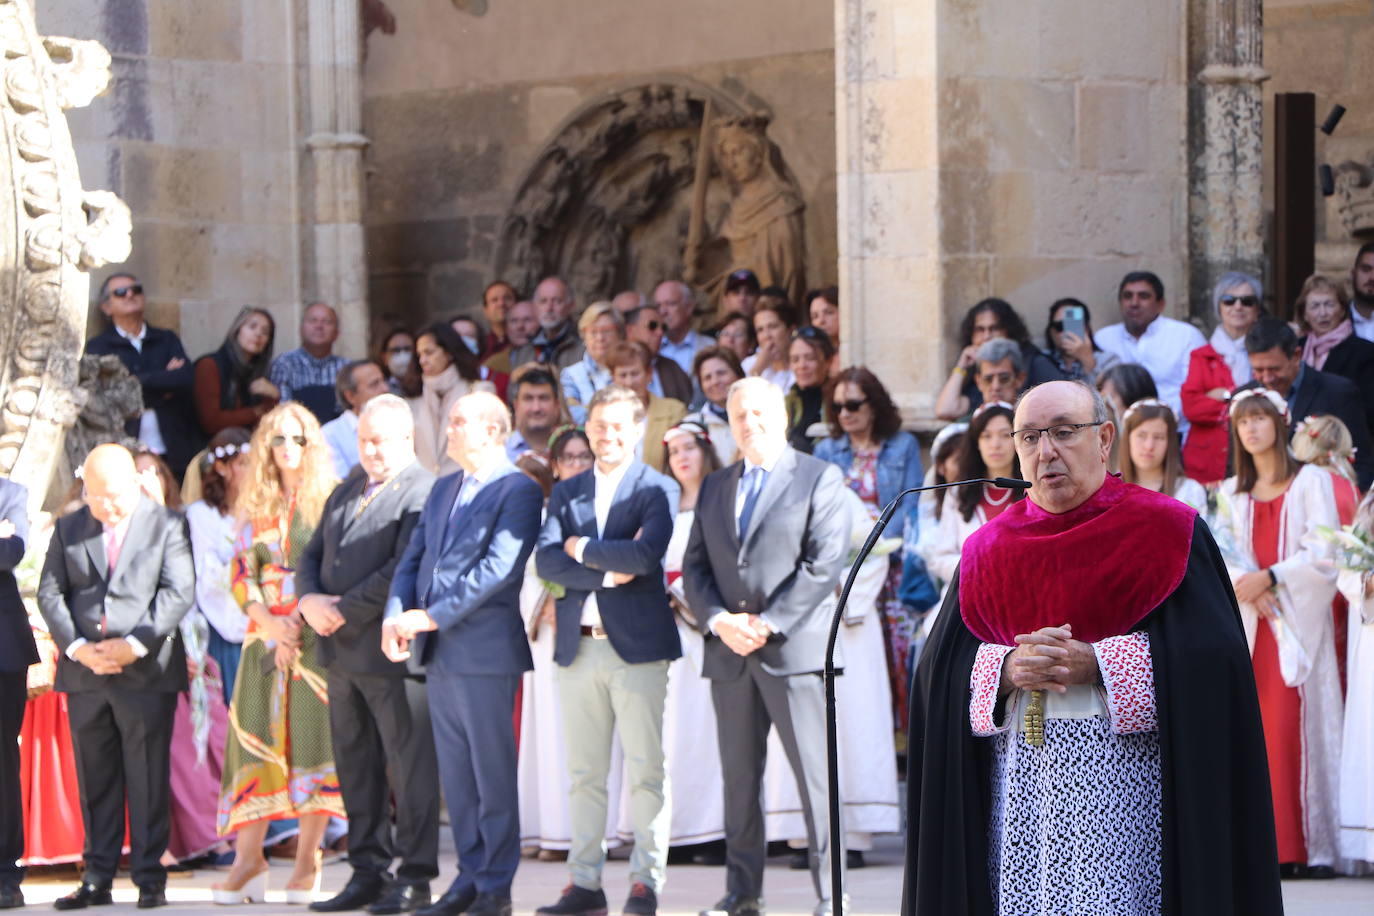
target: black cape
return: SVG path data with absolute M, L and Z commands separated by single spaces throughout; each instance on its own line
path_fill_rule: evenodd
M 1251 661 L 1237 606 L 1223 561 L 1206 523 L 1197 520 L 1187 570 L 1180 586 L 1134 628 L 1149 634 L 1160 733 L 1162 788 L 1162 904 L 1166 916 L 1264 916 L 1283 913 L 1266 752 Z M 908 830 L 902 916 L 993 916 L 987 834 L 991 800 L 992 741 L 973 737 L 969 721 L 970 675 L 980 641 L 966 628 L 960 612 L 957 573 L 918 665 L 911 704 L 908 761 Z

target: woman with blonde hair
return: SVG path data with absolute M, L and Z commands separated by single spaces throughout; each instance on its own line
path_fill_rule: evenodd
M 1177 419 L 1171 407 L 1155 398 L 1146 398 L 1135 402 L 1124 410 L 1121 435 L 1125 445 L 1120 451 L 1120 473 L 1125 482 L 1170 495 L 1204 514 L 1207 510 L 1207 494 L 1201 484 L 1185 475 L 1180 446 Z
M 1237 391 L 1229 410 L 1231 445 L 1235 474 L 1221 484 L 1213 529 L 1222 547 L 1249 642 L 1264 732 L 1273 799 L 1252 799 L 1253 804 L 1273 803 L 1280 870 L 1286 877 L 1332 877 L 1338 837 L 1335 804 L 1338 777 L 1341 700 L 1331 606 L 1336 593 L 1336 572 L 1322 528 L 1333 529 L 1339 525 L 1332 488 L 1333 475 L 1320 467 L 1300 464 L 1287 447 L 1288 409 L 1285 397 L 1270 389 L 1254 388 Z
M 236 514 L 246 521 L 231 573 L 235 598 L 250 619 L 230 710 L 230 735 L 225 753 L 218 826 L 221 835 L 238 831 L 235 860 L 227 879 L 213 888 L 214 902 L 224 904 L 263 900 L 268 866 L 261 849 L 270 821 L 299 818 L 300 832 L 294 871 L 287 885 L 287 903 L 310 903 L 321 876 L 319 847 L 329 816 L 345 816 L 332 752 L 325 675 L 316 658 L 317 636 L 298 614 L 294 568 L 318 523 L 325 501 L 335 484 L 331 454 L 315 417 L 302 405 L 288 401 L 264 416 L 249 445 L 249 465 L 235 504 Z

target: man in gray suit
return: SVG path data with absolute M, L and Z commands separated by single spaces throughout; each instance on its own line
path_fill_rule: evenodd
M 724 782 L 727 855 L 727 895 L 701 916 L 758 916 L 764 911 L 761 898 L 765 851 L 761 785 L 769 726 L 775 726 L 796 778 L 808 831 L 818 916 L 831 913 L 823 693 L 820 677 L 828 633 L 828 617 L 817 608 L 837 585 L 851 538 L 839 469 L 787 446 L 787 415 L 781 390 L 756 376 L 732 384 L 727 403 L 730 427 L 744 459 L 705 478 L 682 568 L 687 598 L 706 636 L 702 674 L 711 680 Z
M 139 908 L 165 906 L 166 870 L 160 861 L 169 837 L 170 745 L 177 693 L 187 688 L 187 665 L 177 626 L 194 601 L 194 566 L 184 519 L 142 496 L 133 457 L 123 446 L 108 444 L 95 447 L 82 465 L 86 506 L 56 522 L 37 592 L 39 607 L 60 653 L 54 689 L 67 693 L 85 835 L 83 883 L 75 892 L 56 901 L 57 909 L 75 909 L 111 903 L 111 888 L 125 833 L 126 792 L 133 882 L 139 887 Z
M 360 466 L 333 491 L 324 507 L 320 522 L 297 567 L 301 615 L 320 634 L 319 661 L 326 668 L 332 741 L 349 828 L 348 857 L 354 874 L 337 896 L 310 904 L 317 913 L 367 908 L 375 916 L 407 912 L 430 903 L 430 881 L 438 875 L 438 771 L 423 678 L 410 675 L 405 664 L 388 660 L 381 651 L 382 616 L 392 578 L 434 483 L 434 476 L 415 461 L 412 410 L 401 398 L 385 393 L 366 402 L 356 423 Z M 391 841 L 391 796 L 396 800 L 395 842 Z M 401 860 L 394 883 L 390 871 L 394 856 Z

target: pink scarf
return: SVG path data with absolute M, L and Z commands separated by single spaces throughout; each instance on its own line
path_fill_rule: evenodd
M 1319 335 L 1309 331 L 1306 340 L 1303 353 L 1303 361 L 1319 371 L 1323 368 L 1330 351 L 1353 334 L 1353 323 L 1351 319 L 1347 318 L 1334 328 L 1324 334 Z

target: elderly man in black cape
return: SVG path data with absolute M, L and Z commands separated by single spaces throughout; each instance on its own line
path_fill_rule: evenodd
M 971 536 L 920 663 L 911 711 L 909 766 L 909 826 L 903 916 L 1013 916 L 1017 914 L 1280 914 L 1282 907 L 1265 748 L 1247 645 L 1225 567 L 1208 528 L 1187 505 L 1109 476 L 1106 463 L 1115 431 L 1097 392 L 1079 382 L 1051 382 L 1030 390 L 1017 405 L 1014 439 L 1030 495 Z

